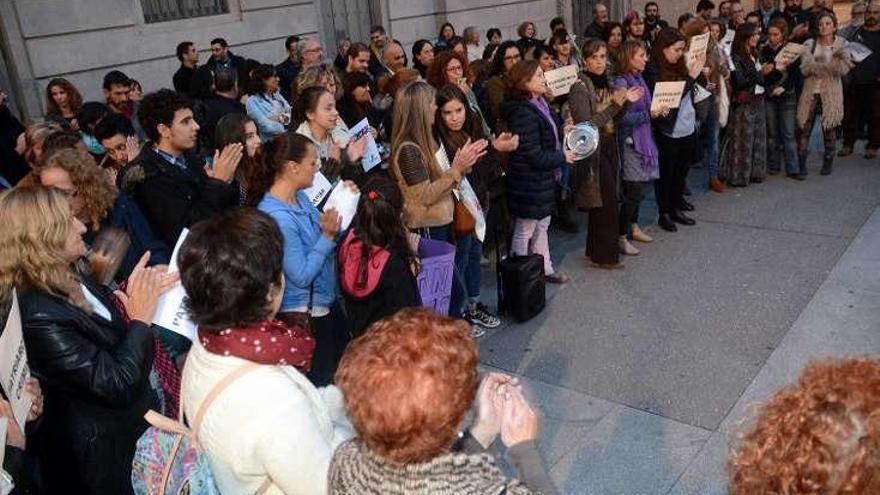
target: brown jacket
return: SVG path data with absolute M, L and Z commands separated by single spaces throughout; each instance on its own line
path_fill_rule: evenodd
M 448 225 L 453 221 L 454 205 L 452 191 L 460 182 L 463 176 L 456 170 L 451 168 L 444 172 L 432 171 L 428 161 L 419 146 L 412 142 L 405 142 L 393 153 L 392 170 L 404 197 L 405 222 L 408 228 L 415 229 Z M 432 175 L 437 176 L 432 180 Z

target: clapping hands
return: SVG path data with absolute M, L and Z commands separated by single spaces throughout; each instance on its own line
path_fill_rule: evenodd
M 484 448 L 488 448 L 500 433 L 503 442 L 508 448 L 523 442 L 534 440 L 538 437 L 538 416 L 528 403 L 523 394 L 522 388 L 517 378 L 499 373 L 490 373 L 483 380 L 478 390 L 476 400 L 476 419 L 471 431 L 472 435 Z
M 484 139 L 473 142 L 470 139 L 460 148 L 456 152 L 451 166 L 461 174 L 466 175 L 474 164 L 487 153 L 488 142 Z
M 243 146 L 239 143 L 233 143 L 225 146 L 222 151 L 218 150 L 215 151 L 212 167 L 206 167 L 206 172 L 209 177 L 229 183 L 234 178 L 237 167 L 243 155 Z

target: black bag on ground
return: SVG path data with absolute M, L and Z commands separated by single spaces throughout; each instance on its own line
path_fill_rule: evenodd
M 498 292 L 498 304 L 499 312 L 511 315 L 519 322 L 524 322 L 539 314 L 545 308 L 545 287 L 543 261 L 543 257 L 537 253 L 523 256 L 508 256 L 501 258 L 500 240 L 508 237 L 500 235 L 496 232 L 496 273 Z

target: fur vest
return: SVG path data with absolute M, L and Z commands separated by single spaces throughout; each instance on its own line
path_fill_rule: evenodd
M 824 55 L 816 56 L 814 48 L 816 40 L 809 40 L 804 44 L 807 48 L 801 57 L 800 69 L 804 77 L 804 84 L 797 110 L 797 124 L 802 129 L 808 121 L 813 104 L 814 94 L 819 93 L 822 103 L 822 125 L 824 129 L 831 129 L 840 125 L 844 115 L 844 109 L 842 77 L 847 74 L 854 65 L 850 57 L 841 52 L 847 42 L 842 37 L 836 37 L 832 45 L 834 54 L 829 61 Z

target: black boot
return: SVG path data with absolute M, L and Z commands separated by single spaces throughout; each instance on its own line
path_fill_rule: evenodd
M 670 232 L 677 232 L 678 229 L 674 221 L 671 219 L 669 214 L 660 214 L 658 221 L 658 225 L 664 230 Z
M 833 159 L 833 154 L 832 157 L 827 157 L 829 156 L 824 157 L 823 164 L 820 173 L 822 175 L 829 175 L 832 173 Z
M 804 179 L 808 175 L 807 162 L 807 153 L 799 153 L 798 160 L 799 158 L 799 170 L 800 174 Z
M 689 226 L 695 225 L 696 221 L 692 218 L 688 216 L 682 211 L 675 211 L 669 216 L 674 222 Z

